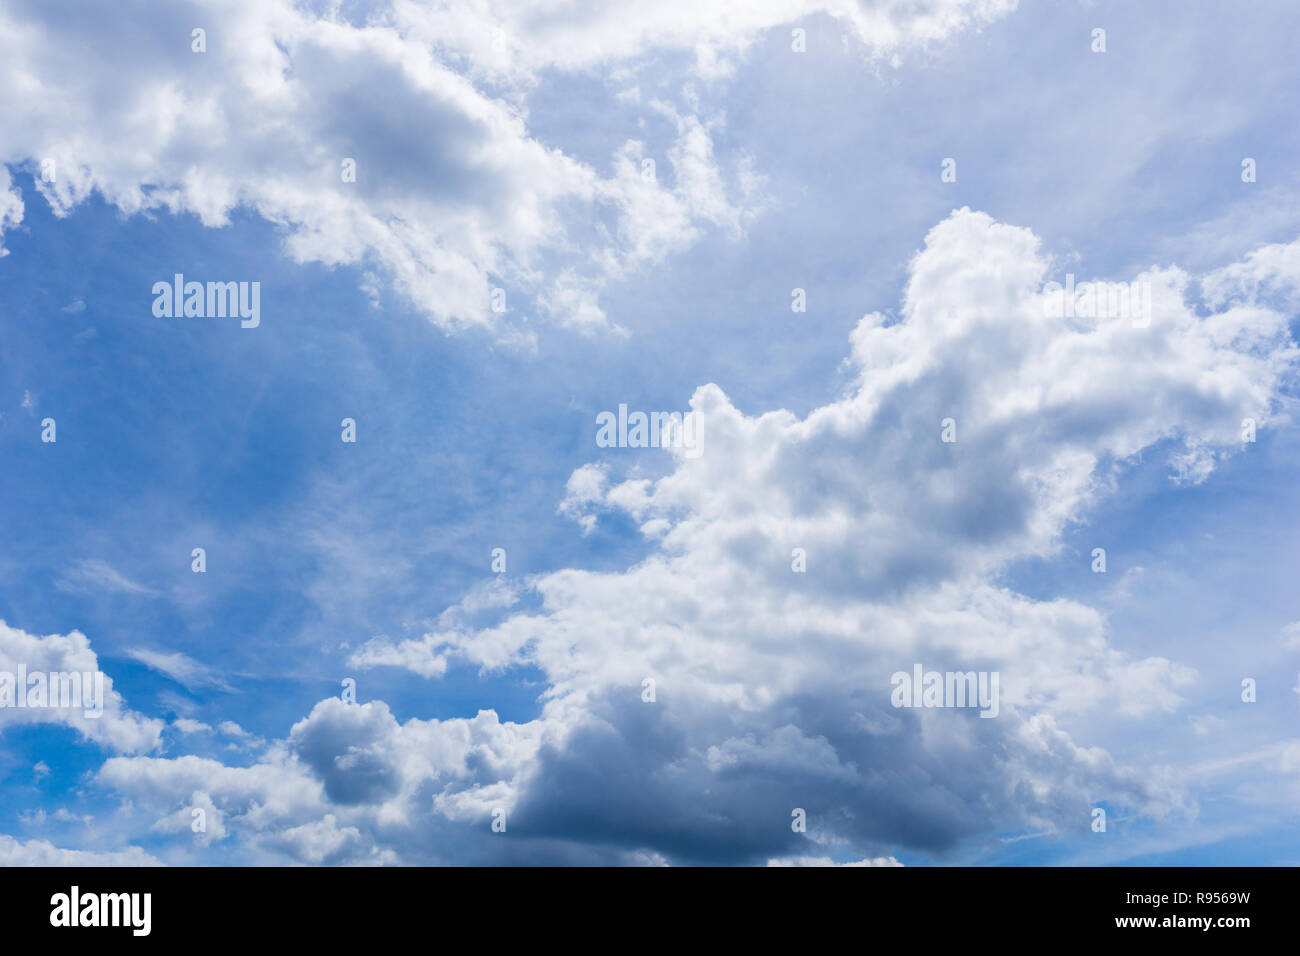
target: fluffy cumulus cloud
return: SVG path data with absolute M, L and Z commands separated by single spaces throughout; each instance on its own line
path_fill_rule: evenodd
M 1193 812 L 1178 780 L 1119 764 L 1087 731 L 1089 714 L 1125 719 L 1175 711 L 1194 672 L 1174 660 L 1133 656 L 1111 645 L 1104 615 L 1074 600 L 1033 600 L 999 583 L 1008 562 L 1057 550 L 1064 531 L 1121 482 L 1136 455 L 1166 455 L 1171 481 L 1210 480 L 1216 464 L 1240 446 L 1240 421 L 1275 422 L 1297 357 L 1284 317 L 1257 290 L 1285 290 L 1298 250 L 1286 246 L 1246 259 L 1252 282 L 1217 282 L 1213 308 L 1195 300 L 1196 278 L 1171 267 L 1149 270 L 1150 316 L 1055 317 L 1044 283 L 1053 269 L 1033 233 L 963 208 L 934 227 L 913 260 L 898 318 L 867 314 L 851 335 L 852 387 L 802 418 L 784 410 L 746 416 L 713 384 L 695 392 L 703 455 L 674 451 L 662 478 L 618 480 L 617 459 L 569 484 L 587 518 L 617 511 L 643 523 L 650 554 L 621 573 L 565 569 L 530 580 L 537 606 L 524 610 L 510 587 L 470 596 L 466 605 L 499 608 L 495 624 L 473 627 L 454 609 L 420 639 L 378 641 L 356 652 L 355 666 L 400 666 L 437 681 L 452 659 L 493 671 L 529 666 L 544 675 L 541 716 L 525 723 L 502 722 L 491 710 L 463 719 L 398 721 L 383 702 L 324 701 L 244 768 L 195 757 L 117 756 L 95 778 L 159 821 L 200 799 L 220 818 L 225 843 L 254 858 L 338 862 L 734 862 L 890 864 L 900 851 L 942 852 L 993 833 L 1082 830 L 1096 801 L 1158 817 Z M 992 720 L 973 709 L 895 708 L 890 676 L 919 664 L 928 670 L 998 672 L 1001 704 Z M 953 419 L 956 441 L 942 441 L 942 420 Z M 502 813 L 507 835 L 490 831 Z
M 24 169 L 60 216 L 95 192 L 127 213 L 155 210 L 195 214 L 206 226 L 226 226 L 237 209 L 248 209 L 283 228 L 287 251 L 298 261 L 362 267 L 367 289 L 378 295 L 376 278 L 446 329 L 487 324 L 504 339 L 526 343 L 531 336 L 509 304 L 520 294 L 558 322 L 585 330 L 609 327 L 598 296 L 606 282 L 687 247 L 707 229 L 738 230 L 760 204 L 745 156 L 724 164 L 714 153 L 713 136 L 721 118 L 670 114 L 675 138 L 662 146 L 663 166 L 648 176 L 646 143 L 631 139 L 607 143 L 608 168 L 597 169 L 538 139 L 529 128 L 527 96 L 540 70 L 635 70 L 634 59 L 647 49 L 694 51 L 703 67 L 719 70 L 766 29 L 821 12 L 841 18 L 876 53 L 928 42 L 1001 15 L 1015 4 L 1003 0 L 780 2 L 645 4 L 618 10 L 591 3 L 396 2 L 369 10 L 364 20 L 350 20 L 330 5 L 272 0 L 138 4 L 129 18 L 92 4 L 69 15 L 56 6 L 22 0 L 0 11 L 0 84 L 12 92 L 0 141 L 0 235 L 21 221 L 25 207 L 5 165 Z M 547 269 L 559 253 L 570 254 L 563 269 Z M 495 287 L 506 291 L 506 309 L 492 299 Z
M 16 725 L 53 724 L 71 728 L 86 740 L 117 752 L 134 753 L 151 751 L 159 747 L 165 722 L 133 712 L 113 685 L 112 678 L 100 669 L 98 658 L 85 635 L 75 630 L 66 635 L 37 636 L 10 627 L 0 620 L 0 728 Z

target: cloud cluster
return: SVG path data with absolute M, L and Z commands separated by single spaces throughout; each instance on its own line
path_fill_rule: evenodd
M 286 249 L 296 261 L 361 267 L 366 287 L 377 294 L 380 280 L 445 329 L 487 325 L 508 341 L 527 342 L 532 335 L 507 303 L 532 300 L 555 321 L 588 331 L 609 326 L 598 297 L 607 281 L 688 247 L 708 228 L 739 229 L 757 207 L 756 180 L 742 155 L 727 169 L 714 154 L 713 132 L 722 119 L 679 114 L 665 103 L 652 104 L 676 129 L 652 173 L 647 143 L 634 138 L 608 142 L 606 173 L 540 140 L 530 130 L 526 100 L 539 72 L 549 70 L 634 71 L 646 49 L 693 51 L 716 70 L 768 28 L 820 12 L 841 18 L 871 49 L 883 51 L 942 38 L 969 24 L 987 22 L 1015 5 L 1007 0 L 848 2 L 674 3 L 615 10 L 599 4 L 394 2 L 351 21 L 335 9 L 280 0 L 241 0 L 235 3 L 145 3 L 128 19 L 93 5 L 70 17 L 45 3 L 19 2 L 0 11 L 0 87 L 10 91 L 0 134 L 0 236 L 21 221 L 25 207 L 5 165 L 25 168 L 56 213 L 63 216 L 94 192 L 127 213 L 161 210 L 195 215 L 208 227 L 226 226 L 237 209 L 248 209 L 283 228 Z M 495 287 L 507 291 L 506 308 L 491 300 Z
M 453 659 L 489 670 L 535 667 L 546 680 L 539 719 L 505 724 L 487 710 L 470 719 L 397 721 L 383 702 L 323 701 L 247 768 L 194 758 L 114 757 L 96 779 L 163 817 L 202 791 L 246 853 L 323 862 L 797 862 L 887 858 L 905 850 L 941 853 L 997 832 L 1085 831 L 1097 801 L 1157 816 L 1183 812 L 1186 796 L 1146 768 L 1121 767 L 1087 732 L 1089 714 L 1133 718 L 1175 711 L 1194 672 L 1163 657 L 1135 657 L 1110 645 L 1105 617 L 1075 600 L 1033 600 L 999 583 L 1009 561 L 1054 553 L 1066 531 L 1122 480 L 1135 455 L 1165 453 L 1174 481 L 1207 480 L 1217 462 L 1241 446 L 1240 421 L 1275 422 L 1297 356 L 1284 316 L 1237 283 L 1206 309 L 1189 300 L 1195 280 L 1175 267 L 1149 270 L 1153 309 L 1148 323 L 1126 317 L 1052 318 L 1043 285 L 1052 268 L 1031 232 L 962 208 L 933 228 L 914 259 L 898 319 L 869 313 L 851 335 L 852 388 L 802 418 L 784 410 L 746 416 L 713 384 L 695 392 L 704 452 L 698 459 L 676 453 L 662 479 L 611 480 L 617 458 L 571 482 L 575 518 L 621 512 L 640 522 L 652 552 L 625 572 L 554 571 L 528 582 L 540 606 L 511 611 L 517 590 L 502 587 L 473 606 L 505 605 L 496 624 L 474 627 L 452 612 L 423 638 L 377 641 L 357 651 L 353 666 L 398 665 L 435 680 Z M 966 709 L 900 709 L 890 705 L 891 675 L 919 664 L 930 670 L 999 672 L 1002 700 L 995 720 Z M 1293 247 L 1247 259 L 1263 286 L 1283 289 L 1294 269 Z M 497 810 L 508 821 L 505 835 L 489 829 Z M 794 810 L 806 814 L 806 834 L 790 826 Z

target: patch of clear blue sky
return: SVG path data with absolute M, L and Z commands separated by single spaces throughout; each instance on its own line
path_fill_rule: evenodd
M 706 113 L 726 111 L 714 143 L 725 170 L 747 152 L 764 179 L 765 210 L 740 241 L 718 234 L 606 291 L 601 304 L 631 337 L 590 339 L 540 325 L 537 354 L 502 349 L 481 333 L 445 336 L 387 292 L 377 312 L 360 290 L 360 272 L 288 262 L 275 229 L 249 213 L 214 231 L 187 217 L 125 218 L 93 199 L 58 221 L 22 176 L 27 213 L 0 265 L 0 451 L 0 618 L 34 633 L 84 631 L 134 710 L 237 723 L 276 738 L 349 675 L 346 650 L 375 635 L 419 636 L 443 609 L 488 577 L 491 548 L 506 547 L 513 578 L 566 566 L 621 569 L 646 551 L 631 525 L 606 522 L 588 538 L 554 512 L 572 469 L 605 456 L 593 446 L 594 413 L 616 407 L 683 408 L 696 385 L 715 380 L 748 413 L 784 406 L 803 414 L 846 387 L 847 333 L 865 311 L 896 309 L 907 262 L 934 223 L 962 204 L 1036 231 L 1065 272 L 1125 279 L 1152 262 L 1207 268 L 1300 232 L 1295 177 L 1298 130 L 1287 114 L 1299 86 L 1293 46 L 1300 10 L 1276 4 L 1264 22 L 1220 4 L 1024 3 L 1015 15 L 895 69 L 868 70 L 829 20 L 809 22 L 809 54 L 791 55 L 787 30 L 772 31 L 728 80 L 694 83 Z M 1300 615 L 1287 578 L 1297 552 L 1292 476 L 1300 454 L 1294 435 L 1268 435 L 1198 489 L 1171 489 L 1160 461 L 1136 467 L 1119 496 L 1068 536 L 1060 558 L 1009 569 L 1007 583 L 1037 597 L 1067 596 L 1108 610 L 1118 646 L 1196 665 L 1196 706 L 1230 723 L 1215 739 L 1192 736 L 1185 711 L 1126 731 L 1137 752 L 1164 745 L 1172 760 L 1219 757 L 1273 739 L 1295 726 L 1294 670 L 1272 631 Z M 593 79 L 547 76 L 528 101 L 534 133 L 602 170 L 624 138 L 645 138 L 649 155 L 665 156 L 672 129 Z M 482 675 L 460 666 L 434 682 L 387 669 L 358 673 L 361 699 L 384 698 L 400 718 L 466 716 L 489 706 L 509 720 L 536 713 L 537 674 Z M 57 727 L 6 730 L 0 825 L 19 834 L 21 812 L 75 801 L 96 749 Z M 194 279 L 261 281 L 263 323 L 256 331 L 218 320 L 153 318 L 151 285 L 179 271 Z M 1208 845 L 1150 851 L 1147 862 L 1257 862 L 1261 835 L 1274 863 L 1299 858 L 1291 825 L 1263 819 L 1263 831 L 1211 839 L 1240 809 L 1218 810 L 1209 792 L 1199 827 Z M 183 687 L 124 656 L 134 647 L 183 652 L 211 667 L 233 688 Z M 1092 852 L 1091 834 L 967 849 L 985 862 L 1044 862 Z M 1137 563 L 1147 570 L 1127 597 L 1116 597 L 1085 569 L 1094 540 L 1110 552 L 1109 589 Z M 149 593 L 113 592 L 77 583 L 81 561 L 103 561 Z M 1262 701 L 1249 713 L 1211 677 L 1257 667 Z M 679 75 L 667 60 L 638 78 L 643 94 L 682 104 Z M 1123 760 L 1126 739 L 1101 725 L 1088 731 Z M 1259 183 L 1241 184 L 1238 164 L 1248 154 L 1259 161 Z M 40 445 L 38 421 L 58 419 L 58 445 Z M 1108 53 L 1087 52 L 1092 27 L 1108 29 Z M 342 417 L 358 419 L 358 445 L 338 441 Z M 790 289 L 808 289 L 809 313 L 790 313 Z M 939 161 L 958 159 L 958 184 L 939 182 Z M 207 548 L 208 574 L 191 574 L 189 552 Z M 30 769 L 41 758 L 52 770 L 39 782 Z M 189 737 L 169 752 L 209 747 Z

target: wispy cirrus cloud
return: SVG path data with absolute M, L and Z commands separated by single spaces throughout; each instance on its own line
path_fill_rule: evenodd
M 154 670 L 167 676 L 191 690 L 210 687 L 229 692 L 235 691 L 218 673 L 208 666 L 181 652 L 166 652 L 139 647 L 126 650 L 126 655 Z
M 161 592 L 135 582 L 121 573 L 106 561 L 99 559 L 84 559 L 77 562 L 60 576 L 55 584 L 59 590 L 78 593 L 117 593 L 151 597 L 157 596 Z

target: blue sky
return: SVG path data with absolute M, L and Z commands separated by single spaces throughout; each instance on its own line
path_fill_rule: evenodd
M 0 662 L 92 661 L 117 693 L 102 721 L 0 709 L 0 857 L 10 862 L 321 863 L 679 863 L 1294 864 L 1300 857 L 1294 810 L 1300 767 L 1296 566 L 1295 316 L 1300 264 L 1294 38 L 1300 12 L 1287 5 L 999 2 L 875 3 L 762 3 L 725 15 L 684 4 L 623 11 L 455 1 L 428 5 L 148 5 L 106 22 L 91 6 L 6 3 L 0 17 L 6 122 L 0 125 L 2 220 L 0 396 Z M 1048 325 L 1033 297 L 1066 274 L 1156 287 L 1150 331 Z M 914 665 L 1003 673 L 1002 714 L 891 709 L 888 675 Z M 196 281 L 259 281 L 262 322 L 153 316 L 151 286 L 179 272 Z M 698 413 L 705 454 L 596 446 L 595 415 L 618 407 Z M 1260 420 L 1257 442 L 1236 438 L 1247 414 Z M 958 421 L 956 445 L 938 441 L 944 415 Z M 808 550 L 808 572 L 791 572 L 791 547 Z M 1092 548 L 1107 549 L 1107 574 L 1090 572 Z M 357 183 L 336 175 L 342 157 L 357 159 Z M 340 441 L 341 419 L 356 419 L 357 443 Z M 342 679 L 356 679 L 357 703 L 339 700 Z

